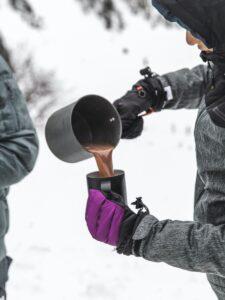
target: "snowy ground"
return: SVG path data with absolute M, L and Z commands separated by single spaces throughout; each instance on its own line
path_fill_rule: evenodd
M 10 274 L 9 291 L 9 300 L 81 300 L 91 299 L 98 300 L 133 300 L 137 299 L 172 300 L 213 300 L 215 297 L 205 279 L 205 275 L 192 273 L 172 268 L 164 264 L 155 264 L 137 258 L 118 256 L 112 248 L 91 240 L 84 221 L 84 214 L 87 195 L 85 178 L 86 174 L 97 169 L 93 159 L 74 165 L 65 164 L 57 160 L 48 150 L 42 131 L 39 131 L 41 147 L 38 163 L 32 175 L 11 190 L 9 201 L 11 212 L 11 229 L 7 239 L 9 253 L 15 260 Z M 185 45 L 184 31 L 169 30 L 159 27 L 153 31 L 142 19 L 129 17 L 128 30 L 120 34 L 105 32 L 100 23 L 90 15 L 84 17 L 79 8 L 72 0 L 54 1 L 55 11 L 50 10 L 51 0 L 33 1 L 39 13 L 48 18 L 44 32 L 40 33 L 32 32 L 22 24 L 19 18 L 15 21 L 7 10 L 1 13 L 0 23 L 8 33 L 8 42 L 15 47 L 20 39 L 24 40 L 30 49 L 34 49 L 36 58 L 42 67 L 55 68 L 65 90 L 69 91 L 61 101 L 61 106 L 86 94 L 93 93 L 99 94 L 111 100 L 118 98 L 139 78 L 138 71 L 143 65 L 143 58 L 147 59 L 154 70 L 159 73 L 163 73 L 187 66 L 191 67 L 200 62 L 197 50 Z M 114 154 L 114 166 L 126 171 L 127 185 L 129 201 L 134 200 L 135 196 L 143 196 L 152 213 L 160 219 L 192 220 L 195 176 L 196 172 L 195 149 L 193 136 L 194 124 L 197 111 L 180 111 L 160 112 L 147 118 L 145 131 L 142 137 L 134 141 L 122 141 Z M 129 55 L 124 55 L 122 49 L 129 46 L 130 51 Z M 21 28 L 16 33 L 14 28 Z

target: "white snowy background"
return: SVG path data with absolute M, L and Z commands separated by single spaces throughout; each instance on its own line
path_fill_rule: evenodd
M 8 300 L 104 300 L 134 300 L 138 299 L 171 300 L 211 300 L 216 299 L 203 274 L 192 273 L 173 268 L 162 263 L 153 263 L 136 258 L 117 255 L 111 247 L 97 242 L 91 238 L 87 230 L 84 217 L 87 194 L 85 174 L 96 170 L 94 158 L 78 164 L 66 164 L 56 159 L 49 151 L 45 141 L 43 130 L 39 130 L 40 146 L 40 155 L 35 169 L 31 175 L 22 182 L 11 189 L 9 200 L 11 219 L 11 227 L 7 240 L 8 250 L 14 261 L 10 273 L 10 280 L 8 286 Z M 71 0 L 54 1 L 54 11 L 51 0 L 31 1 L 39 14 L 46 18 L 44 31 L 38 32 L 28 29 L 21 20 L 6 8 L 0 13 L 0 24 L 7 33 L 7 42 L 16 49 L 23 40 L 28 49 L 34 52 L 36 60 L 42 68 L 55 69 L 61 85 L 66 91 L 59 104 L 61 107 L 86 94 L 93 93 L 101 95 L 112 101 L 122 96 L 140 77 L 138 72 L 147 59 L 153 70 L 161 74 L 185 67 L 191 67 L 201 62 L 197 49 L 189 47 L 185 44 L 185 34 L 183 30 L 173 29 L 168 30 L 161 26 L 154 29 L 140 17 L 133 17 L 127 12 L 128 23 L 127 30 L 121 33 L 105 31 L 101 23 L 92 15 L 84 15 L 78 5 Z M 160 219 L 192 220 L 196 169 L 195 148 L 193 134 L 197 111 L 177 110 L 158 113 L 146 118 L 144 134 L 140 138 L 132 141 L 121 141 L 114 154 L 114 164 L 116 168 L 125 170 L 129 202 L 133 201 L 136 196 L 142 196 L 153 214 Z M 130 48 L 129 54 L 125 55 L 122 48 Z

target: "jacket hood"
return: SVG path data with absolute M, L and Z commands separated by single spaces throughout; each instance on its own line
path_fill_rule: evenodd
M 221 49 L 225 48 L 225 0 L 152 0 L 153 6 L 168 20 L 174 22 L 174 21 L 192 32 L 192 34 L 196 36 L 202 40 L 206 44 L 208 48 Z

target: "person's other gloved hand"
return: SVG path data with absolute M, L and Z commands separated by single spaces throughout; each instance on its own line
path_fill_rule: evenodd
M 122 138 L 125 139 L 132 139 L 136 138 L 142 134 L 144 126 L 144 121 L 143 117 L 139 116 L 133 119 L 125 119 L 121 117 L 122 123 Z
M 118 253 L 122 253 L 126 255 L 132 255 L 132 238 L 135 230 L 141 221 L 149 212 L 146 206 L 142 203 L 141 198 L 138 198 L 136 202 L 132 203 L 140 210 L 137 214 L 132 211 L 127 205 L 125 205 L 121 196 L 112 192 L 108 193 L 104 193 L 98 190 L 92 189 L 89 191 L 89 195 L 86 210 L 86 220 L 89 231 L 94 239 L 113 246 L 116 246 Z M 143 208 L 145 208 L 147 212 L 143 212 Z
M 131 139 L 140 136 L 143 130 L 143 123 L 144 125 L 143 117 L 139 116 L 143 112 L 155 112 L 161 110 L 166 99 L 166 93 L 161 83 L 157 78 L 158 76 L 151 72 L 150 68 L 145 68 L 147 69 L 141 70 L 141 75 L 145 75 L 145 78 L 139 81 L 133 86 L 131 90 L 126 93 L 123 97 L 115 101 L 114 104 L 121 117 L 123 127 L 122 138 Z

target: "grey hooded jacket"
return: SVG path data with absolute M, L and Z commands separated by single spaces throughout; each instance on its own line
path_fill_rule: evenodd
M 225 299 L 225 129 L 214 124 L 206 110 L 205 97 L 208 75 L 206 66 L 200 65 L 191 70 L 185 69 L 159 77 L 164 87 L 170 86 L 172 89 L 173 99 L 167 102 L 163 109 L 179 109 L 183 108 L 192 109 L 198 109 L 198 116 L 196 121 L 194 135 L 195 135 L 197 162 L 197 172 L 195 189 L 194 210 L 194 221 L 164 220 L 160 221 L 152 215 L 147 215 L 139 225 L 133 237 L 134 241 L 139 241 L 140 246 L 138 255 L 148 260 L 155 262 L 164 262 L 175 267 L 191 271 L 207 273 L 212 287 L 220 290 L 216 294 L 222 293 L 221 299 Z M 225 115 L 221 116 L 225 119 Z
M 9 215 L 7 202 L 6 198 L 8 194 L 9 186 L 10 186 L 18 182 L 28 174 L 33 169 L 38 153 L 38 141 L 36 133 L 27 109 L 25 100 L 20 91 L 12 74 L 12 72 L 1 56 L 0 59 L 0 290 L 4 289 L 4 285 L 7 279 L 7 269 L 10 261 L 6 256 L 6 249 L 4 239 L 9 227 Z

